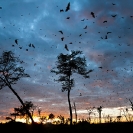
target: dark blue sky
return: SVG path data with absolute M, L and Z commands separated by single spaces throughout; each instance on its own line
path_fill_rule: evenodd
M 21 79 L 17 84 L 13 86 L 23 100 L 31 100 L 36 105 L 41 107 L 43 112 L 47 113 L 62 114 L 62 115 L 69 114 L 68 109 L 67 96 L 67 92 L 61 92 L 61 83 L 54 83 L 55 74 L 50 74 L 50 69 L 55 66 L 56 57 L 61 53 L 65 54 L 69 54 L 71 50 L 81 50 L 86 58 L 87 60 L 88 69 L 94 69 L 94 72 L 90 74 L 90 79 L 84 79 L 80 76 L 74 75 L 75 81 L 75 86 L 71 92 L 71 101 L 77 103 L 77 110 L 84 110 L 88 107 L 93 106 L 97 107 L 102 106 L 106 108 L 121 107 L 131 105 L 127 99 L 133 100 L 133 73 L 132 69 L 133 65 L 133 6 L 133 0 L 114 0 L 110 1 L 102 0 L 73 0 L 69 1 L 55 0 L 0 0 L 0 55 L 5 50 L 10 50 L 14 52 L 16 56 L 19 56 L 25 63 L 24 67 L 26 72 L 30 75 L 30 78 Z M 20 103 L 8 88 L 3 88 L 0 92 L 0 111 L 1 119 L 10 114 L 14 107 L 20 106 Z M 65 11 L 66 7 L 70 1 L 70 10 Z M 63 47 L 67 44 L 69 51 L 68 51 Z M 18 45 L 13 41 L 18 38 Z M 95 18 L 90 14 L 94 11 Z M 30 42 L 35 48 L 29 46 Z M 63 31 L 63 35 L 58 31 Z M 64 12 L 60 12 L 63 8 Z M 82 96 L 78 95 L 82 92 Z M 102 69 L 97 67 L 102 66 Z M 60 39 L 64 37 L 63 41 Z

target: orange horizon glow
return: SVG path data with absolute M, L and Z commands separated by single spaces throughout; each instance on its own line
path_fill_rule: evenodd
M 129 110 L 128 114 L 124 114 L 124 112 L 122 111 L 120 111 L 126 107 L 121 108 L 123 107 L 118 107 L 116 108 L 103 108 L 102 112 L 101 115 L 102 113 L 101 122 L 104 123 L 105 123 L 105 120 L 107 120 L 107 116 L 110 116 L 112 118 L 113 122 L 114 120 L 117 121 L 117 116 L 121 116 L 121 120 L 120 121 L 122 122 L 127 121 L 127 120 L 125 116 L 126 115 L 130 115 L 132 119 L 133 117 L 133 111 L 131 110 Z M 36 112 L 35 111 L 33 118 L 35 122 L 40 123 L 42 122 L 39 120 L 41 115 L 41 117 L 44 116 L 46 117 L 46 121 L 43 122 L 44 124 L 48 122 L 56 121 L 60 121 L 59 117 L 58 119 L 57 117 L 62 114 L 58 114 L 60 113 L 53 114 L 55 117 L 52 121 L 48 119 L 48 117 L 50 113 L 46 113 L 42 112 L 39 117 L 39 114 Z M 87 120 L 89 117 L 87 110 L 77 110 L 78 118 L 77 116 L 77 121 L 81 121 L 84 119 L 85 120 Z M 98 113 L 95 115 L 91 115 L 91 121 L 92 119 L 91 123 L 99 123 L 99 117 Z M 20 119 L 22 118 L 17 117 L 16 120 L 16 121 L 26 123 L 26 119 L 24 118 Z M 66 114 L 61 116 L 64 116 L 65 120 L 69 118 L 69 114 Z M 5 119 L 6 120 L 0 120 L 1 123 L 5 123 L 9 121 Z M 73 110 L 73 121 L 76 121 L 75 118 L 75 114 Z M 29 121 L 31 124 L 30 118 Z M 130 116 L 126 116 L 128 117 Z M 13 118 L 12 116 L 11 118 Z

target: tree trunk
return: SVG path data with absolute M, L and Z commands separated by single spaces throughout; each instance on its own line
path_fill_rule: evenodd
M 30 110 L 27 110 L 22 100 L 12 87 L 13 86 L 9 85 L 8 86 L 14 94 L 18 99 L 24 108 L 26 112 L 30 119 L 31 119 L 32 123 L 34 123 L 34 121 L 32 117 L 30 112 L 28 111 Z
M 74 101 L 74 106 L 75 114 L 76 124 L 77 122 L 77 114 L 75 102 Z
M 99 112 L 99 123 L 101 123 L 101 112 Z
M 70 114 L 70 125 L 72 125 L 72 110 L 70 100 L 70 90 L 68 90 L 68 101 Z

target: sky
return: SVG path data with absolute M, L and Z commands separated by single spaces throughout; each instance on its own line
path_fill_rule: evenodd
M 129 99 L 133 101 L 133 56 L 133 0 L 110 0 L 112 1 L 101 0 L 57 0 L 0 0 L 0 57 L 3 51 L 12 51 L 15 55 L 25 62 L 23 65 L 26 73 L 30 75 L 30 78 L 24 78 L 17 82 L 18 83 L 12 86 L 22 99 L 24 101 L 32 101 L 34 105 L 41 109 L 43 114 L 48 114 L 53 113 L 55 116 L 62 115 L 69 117 L 69 112 L 67 98 L 67 92 L 61 92 L 61 84 L 54 81 L 59 76 L 49 71 L 54 67 L 57 60 L 57 56 L 61 53 L 66 54 L 70 54 L 72 50 L 81 50 L 86 59 L 88 69 L 92 69 L 94 70 L 90 75 L 90 79 L 84 79 L 82 76 L 74 74 L 73 76 L 75 80 L 75 86 L 72 88 L 70 96 L 72 106 L 75 101 L 78 117 L 88 117 L 86 108 L 103 106 L 103 113 L 112 115 L 114 114 L 113 110 L 115 109 L 119 112 L 120 108 L 125 107 L 129 107 L 131 110 Z M 0 121 L 5 120 L 5 117 L 10 115 L 14 108 L 22 105 L 7 86 L 0 91 Z M 66 12 L 66 7 L 70 1 L 70 9 Z M 68 47 L 69 52 L 65 48 L 65 43 Z M 18 39 L 18 44 L 15 43 L 15 39 Z M 34 44 L 30 48 L 29 44 Z M 109 110 L 104 112 L 104 109 Z M 61 30 L 63 34 L 59 32 Z M 93 11 L 94 15 L 91 14 Z

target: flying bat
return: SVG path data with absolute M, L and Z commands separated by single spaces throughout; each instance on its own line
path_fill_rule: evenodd
M 84 19 L 80 20 L 82 21 L 86 20 Z
M 64 33 L 60 30 L 59 32 L 62 34 Z
M 85 26 L 84 29 L 87 29 L 87 26 Z
M 107 34 L 111 33 L 113 32 L 107 32 Z
M 68 12 L 66 11 L 70 10 L 70 1 L 67 6 L 65 11 Z
M 31 43 L 30 42 L 29 47 L 31 47 Z
M 103 23 L 107 22 L 108 21 L 103 21 Z
M 62 9 L 60 9 L 60 12 L 64 12 L 64 10 Z
M 92 11 L 91 14 L 94 19 L 95 17 L 95 15 Z
M 67 48 L 67 44 L 66 43 L 64 48 L 68 51 L 69 51 L 68 46 Z
M 15 39 L 15 43 L 18 44 L 18 39 Z
M 102 67 L 97 67 L 100 68 L 102 69 Z
M 111 15 L 112 17 L 116 17 L 118 15 Z
M 61 39 L 63 42 L 64 38 L 64 37 L 62 37 Z
M 70 19 L 70 17 L 65 18 L 68 19 Z
M 32 47 L 35 48 L 35 47 L 32 43 Z

